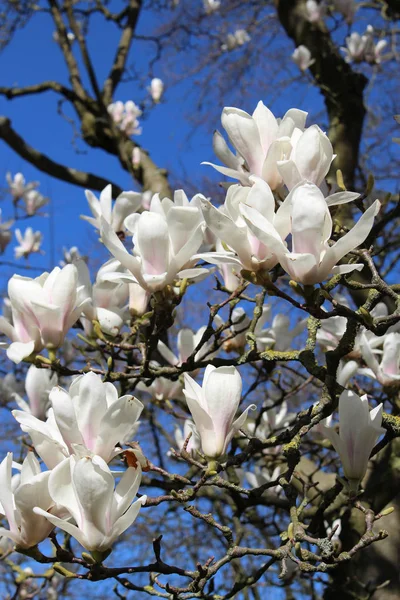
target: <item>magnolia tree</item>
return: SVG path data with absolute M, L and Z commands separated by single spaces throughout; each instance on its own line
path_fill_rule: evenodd
M 370 148 L 362 155 L 367 77 L 371 76 L 371 103 L 376 101 L 376 79 L 391 90 L 393 65 L 398 56 L 394 34 L 399 11 L 395 1 L 373 3 L 297 1 L 262 2 L 198 1 L 102 3 L 47 0 L 37 4 L 12 2 L 3 15 L 3 44 L 9 51 L 23 25 L 31 27 L 40 14 L 52 23 L 54 46 L 66 62 L 69 83 L 51 79 L 24 87 L 1 87 L 0 94 L 10 99 L 53 91 L 73 108 L 81 141 L 114 155 L 133 181 L 127 190 L 102 177 L 58 163 L 27 143 L 7 117 L 0 117 L 0 136 L 10 148 L 43 172 L 86 189 L 76 194 L 83 218 L 97 241 L 89 260 L 75 245 L 64 251 L 62 263 L 35 277 L 26 276 L 29 255 L 43 252 L 41 230 L 15 228 L 17 247 L 9 248 L 15 222 L 46 217 L 44 206 L 55 204 L 19 172 L 5 175 L 14 213 L 0 224 L 0 247 L 10 272 L 0 324 L 4 376 L 0 388 L 4 427 L 0 468 L 0 587 L 3 598 L 63 598 L 94 594 L 106 598 L 162 597 L 170 600 L 248 598 L 346 598 L 389 600 L 399 597 L 398 559 L 399 485 L 400 296 L 397 282 L 399 205 L 391 179 L 393 165 L 382 159 L 382 149 L 390 142 L 394 111 L 365 131 Z M 138 141 L 150 114 L 181 76 L 158 77 L 187 39 L 195 40 L 183 58 L 189 73 L 198 40 L 197 73 L 212 81 L 214 64 L 236 73 L 254 57 L 263 26 L 268 37 L 279 33 L 276 50 L 281 53 L 289 36 L 296 46 L 286 53 L 288 69 L 299 69 L 299 79 L 278 83 L 282 92 L 314 82 L 324 98 L 328 117 L 311 115 L 294 103 L 281 113 L 259 95 L 253 106 L 220 106 L 222 130 L 209 137 L 216 158 L 202 167 L 217 175 L 192 194 L 193 183 L 174 173 L 175 187 Z M 99 17 L 120 32 L 111 69 L 103 81 L 89 46 L 91 25 Z M 148 79 L 135 100 L 122 101 L 118 93 L 121 82 L 133 74 L 128 62 L 140 42 L 155 44 L 157 51 L 146 66 Z M 380 164 L 385 175 L 376 178 L 366 170 Z M 374 144 L 378 130 L 388 137 Z M 244 76 L 237 79 L 243 93 Z

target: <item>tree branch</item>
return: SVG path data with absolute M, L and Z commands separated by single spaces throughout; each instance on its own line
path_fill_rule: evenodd
M 330 122 L 329 137 L 338 156 L 334 162 L 333 170 L 341 169 L 346 187 L 353 188 L 364 119 L 366 112 L 363 100 L 363 92 L 368 81 L 363 74 L 354 72 L 349 65 L 340 54 L 328 31 L 323 23 L 309 23 L 305 17 L 305 0 L 277 0 L 278 17 L 287 33 L 297 46 L 304 45 L 309 49 L 315 61 L 310 70 L 324 98 Z
M 108 77 L 104 84 L 104 90 L 103 94 L 105 103 L 108 104 L 112 102 L 113 93 L 120 81 L 125 69 L 129 50 L 131 45 L 134 31 L 137 23 L 141 8 L 142 3 L 141 0 L 130 0 L 127 15 L 127 22 L 123 30 L 118 46 L 112 67 Z
M 40 170 L 63 181 L 82 187 L 101 191 L 110 181 L 93 174 L 67 167 L 54 161 L 42 153 L 26 143 L 24 139 L 12 128 L 10 120 L 6 117 L 0 115 L 0 139 L 2 139 L 16 152 L 24 159 L 31 163 Z M 117 195 L 123 191 L 117 184 L 113 184 L 113 193 Z

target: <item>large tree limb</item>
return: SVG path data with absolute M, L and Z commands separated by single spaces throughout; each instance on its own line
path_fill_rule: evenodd
M 126 63 L 133 36 L 140 12 L 142 3 L 142 0 L 130 0 L 127 15 L 127 20 L 120 38 L 116 53 L 111 70 L 104 84 L 104 100 L 106 104 L 111 103 L 114 91 L 119 83 L 126 67 Z
M 99 176 L 93 174 L 67 167 L 54 161 L 47 156 L 26 143 L 22 137 L 12 128 L 10 120 L 6 117 L 0 115 L 0 139 L 2 139 L 16 152 L 23 158 L 42 171 L 63 181 L 85 188 L 89 188 L 100 191 L 111 182 Z M 123 191 L 117 184 L 113 184 L 113 192 L 116 196 Z
M 279 18 L 288 35 L 295 42 L 296 46 L 305 45 L 310 51 L 315 61 L 310 70 L 324 98 L 330 122 L 329 135 L 337 156 L 334 162 L 334 170 L 341 169 L 347 187 L 354 188 L 355 173 L 358 162 L 359 148 L 366 111 L 364 106 L 363 93 L 368 80 L 364 75 L 353 71 L 340 54 L 328 31 L 323 23 L 309 23 L 305 17 L 305 0 L 276 0 Z

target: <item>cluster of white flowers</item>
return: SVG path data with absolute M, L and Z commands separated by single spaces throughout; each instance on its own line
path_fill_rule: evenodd
M 387 40 L 381 39 L 375 44 L 374 39 L 374 28 L 369 24 L 365 32 L 362 36 L 357 32 L 352 32 L 351 35 L 346 38 L 346 48 L 340 48 L 345 54 L 345 60 L 349 63 L 357 63 L 366 62 L 372 65 L 377 65 L 381 63 L 383 58 L 382 54 L 388 43 Z
M 226 36 L 226 40 L 224 42 L 221 46 L 221 50 L 226 51 L 230 51 L 242 46 L 249 42 L 251 38 L 248 32 L 244 29 L 237 29 L 234 33 L 230 33 Z
M 374 201 L 350 231 L 332 239 L 333 225 L 330 208 L 357 199 L 358 193 L 328 190 L 325 178 L 335 157 L 329 139 L 317 125 L 306 127 L 306 112 L 291 108 L 280 120 L 261 101 L 252 115 L 231 106 L 222 111 L 222 124 L 234 149 L 234 153 L 219 132 L 214 134 L 214 150 L 224 166 L 212 165 L 218 171 L 240 182 L 228 186 L 223 206 L 217 207 L 200 193 L 189 199 L 182 189 L 175 192 L 173 200 L 154 195 L 145 208 L 142 193 L 123 191 L 113 203 L 111 185 L 105 188 L 98 199 L 90 190 L 85 192 L 93 217 L 82 217 L 97 230 L 112 256 L 98 271 L 94 282 L 76 247 L 65 253 L 66 265 L 34 279 L 14 275 L 8 283 L 8 310 L 0 319 L 0 331 L 8 336 L 7 355 L 14 363 L 40 361 L 50 369 L 29 368 L 25 382 L 26 402 L 17 390 L 11 391 L 20 409 L 12 412 L 23 432 L 29 435 L 36 453 L 48 469 L 44 472 L 32 452 L 20 466 L 9 453 L 0 466 L 0 510 L 10 525 L 0 532 L 24 550 L 43 541 L 56 526 L 64 530 L 89 551 L 105 553 L 134 520 L 147 497 L 135 499 L 147 461 L 139 449 L 124 451 L 121 447 L 135 437 L 143 404 L 131 395 L 118 396 L 117 387 L 91 372 L 73 379 L 68 392 L 57 386 L 57 377 L 50 371 L 56 350 L 62 347 L 69 331 L 78 321 L 89 343 L 100 340 L 122 348 L 121 332 L 128 329 L 131 317 L 143 316 L 161 298 L 180 299 L 188 284 L 202 281 L 212 270 L 203 264 L 218 265 L 226 290 L 236 290 L 247 278 L 257 284 L 269 281 L 267 272 L 279 265 L 306 297 L 312 287 L 333 275 L 362 269 L 362 264 L 341 263 L 341 259 L 364 242 L 370 232 L 381 203 Z M 175 439 L 178 447 L 193 455 L 200 453 L 212 465 L 223 459 L 234 436 L 267 438 L 290 426 L 294 418 L 282 396 L 271 391 L 257 419 L 245 425 L 251 405 L 241 412 L 242 378 L 235 366 L 211 366 L 218 353 L 246 353 L 246 346 L 259 353 L 273 353 L 277 362 L 306 328 L 305 318 L 293 326 L 293 319 L 283 313 L 272 316 L 271 304 L 260 304 L 252 320 L 241 306 L 230 306 L 228 321 L 217 314 L 197 331 L 182 327 L 177 336 L 175 352 L 159 339 L 157 353 L 174 373 L 170 379 L 151 355 L 150 366 L 156 376 L 137 382 L 136 390 L 149 394 L 159 402 L 176 399 L 194 420 L 185 419 L 183 431 L 176 425 Z M 382 404 L 369 411 L 367 399 L 345 389 L 339 399 L 339 435 L 334 426 L 320 425 L 317 432 L 329 438 L 339 455 L 352 491 L 364 476 L 372 449 L 382 432 Z M 342 361 L 336 378 L 343 387 L 356 375 L 372 377 L 385 386 L 400 383 L 400 333 L 392 330 L 380 339 L 360 328 L 354 352 Z M 280 493 L 278 482 L 281 467 L 276 454 L 263 452 L 253 470 L 242 475 L 249 485 Z M 324 350 L 335 350 L 347 326 L 346 317 L 325 318 L 316 338 Z M 125 472 L 112 472 L 108 464 L 123 452 L 132 452 L 135 457 Z M 202 386 L 195 380 L 201 366 L 206 366 Z M 21 256 L 28 241 L 18 230 Z M 129 252 L 123 242 L 132 236 L 133 250 Z M 46 348 L 50 359 L 36 356 Z M 20 472 L 12 478 L 12 468 Z M 380 304 L 374 310 L 382 315 Z
M 136 135 L 140 135 L 142 131 L 139 120 L 142 113 L 141 109 L 131 100 L 124 103 L 120 101 L 117 101 L 110 104 L 107 109 L 113 121 L 118 127 L 122 131 L 128 136 Z

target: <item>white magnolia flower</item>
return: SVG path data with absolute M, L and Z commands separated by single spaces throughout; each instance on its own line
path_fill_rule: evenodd
M 73 246 L 69 248 L 63 247 L 63 260 L 59 263 L 62 268 L 68 264 L 74 264 L 80 261 L 88 262 L 88 256 L 84 255 L 81 255 L 79 250 L 77 246 Z
M 78 273 L 75 265 L 68 265 L 61 270 L 58 266 L 50 273 L 45 272 L 40 277 L 33 279 L 16 275 L 9 280 L 8 293 L 12 310 L 13 326 L 4 317 L 0 317 L 0 331 L 8 336 L 13 342 L 7 350 L 7 356 L 17 364 L 33 352 L 38 352 L 44 348 L 58 348 L 63 342 L 65 335 L 78 319 L 86 302 L 79 302 L 78 293 Z
M 323 281 L 331 274 L 346 273 L 364 268 L 362 264 L 336 264 L 349 252 L 363 243 L 373 226 L 374 219 L 380 208 L 380 202 L 377 200 L 369 207 L 350 231 L 331 246 L 328 242 L 332 233 L 332 221 L 329 210 L 329 206 L 348 201 L 355 197 L 346 195 L 344 200 L 338 200 L 340 193 L 326 199 L 315 184 L 305 183 L 295 187 L 282 204 L 276 215 L 276 221 L 282 225 L 279 233 L 260 212 L 250 207 L 246 207 L 245 218 L 254 235 L 267 246 L 274 248 L 280 264 L 293 280 L 310 286 Z M 281 240 L 291 233 L 292 250 Z M 286 226 L 286 236 L 281 234 Z
M 266 466 L 255 465 L 253 472 L 246 472 L 245 476 L 250 486 L 254 489 L 262 486 L 278 479 L 281 471 L 281 467 L 279 466 L 275 467 L 271 472 Z M 268 488 L 268 492 L 272 493 L 276 493 L 280 491 L 280 487 L 278 483 L 278 485 Z
M 50 471 L 42 472 L 38 461 L 32 452 L 29 452 L 22 465 L 15 465 L 12 453 L 8 453 L 0 464 L 0 513 L 4 515 L 8 522 L 9 530 L 0 527 L 0 536 L 4 536 L 12 540 L 16 546 L 25 549 L 35 546 L 46 538 L 54 527 L 47 519 L 34 514 L 33 509 L 36 505 L 46 511 L 53 511 L 55 504 L 49 493 L 48 486 Z M 16 478 L 12 478 L 12 469 L 14 465 L 22 470 Z
M 110 225 L 115 232 L 125 232 L 124 223 L 125 218 L 129 215 L 136 212 L 141 207 L 142 201 L 142 196 L 140 193 L 129 191 L 122 192 L 115 201 L 114 205 L 112 205 L 112 187 L 110 183 L 101 191 L 99 199 L 89 190 L 84 191 L 92 212 L 93 218 L 81 214 L 81 218 L 87 221 L 100 231 L 102 218 Z
M 20 199 L 23 198 L 26 193 L 35 188 L 39 186 L 39 182 L 34 182 L 26 183 L 25 178 L 22 173 L 16 173 L 13 178 L 9 171 L 6 175 L 6 180 L 8 184 L 10 192 L 13 198 L 13 201 L 16 202 Z
M 14 248 L 15 258 L 22 258 L 20 257 L 28 258 L 30 254 L 37 253 L 43 253 L 40 248 L 42 241 L 42 233 L 39 231 L 33 232 L 33 228 L 29 227 L 25 230 L 23 236 L 20 229 L 15 229 L 15 235 L 20 245 Z
M 202 326 L 195 334 L 190 328 L 182 328 L 179 332 L 177 338 L 177 345 L 178 355 L 176 356 L 166 344 L 160 340 L 157 345 L 157 349 L 162 356 L 170 365 L 179 366 L 186 362 L 200 342 L 206 329 L 206 326 Z M 206 357 L 210 358 L 215 355 L 210 353 L 212 343 L 212 339 L 201 346 L 196 353 L 194 359 L 196 362 L 201 360 Z
M 220 8 L 221 2 L 220 0 L 203 0 L 203 4 L 205 13 L 209 15 L 216 11 Z
M 163 377 L 156 377 L 153 382 L 149 385 L 142 381 L 140 381 L 136 387 L 137 390 L 148 394 L 153 398 L 159 401 L 174 399 L 179 399 L 183 398 L 182 384 L 179 380 L 173 381 Z M 160 366 L 156 363 L 152 362 L 152 366 Z
M 127 304 L 129 293 L 128 284 L 105 281 L 102 279 L 110 272 L 115 272 L 119 270 L 119 262 L 112 260 L 104 264 L 98 271 L 96 282 L 92 285 L 90 281 L 90 275 L 88 267 L 83 261 L 79 261 L 76 265 L 79 275 L 78 280 L 83 289 L 80 292 L 82 299 L 88 300 L 83 308 L 84 316 L 80 317 L 86 334 L 91 335 L 93 330 L 92 321 L 96 320 L 99 322 L 101 330 L 106 334 L 112 336 L 116 336 L 122 327 L 127 316 L 125 308 Z
M 163 94 L 164 89 L 164 85 L 163 81 L 159 78 L 153 78 L 151 81 L 149 91 L 152 99 L 154 103 L 159 103 Z
M 221 46 L 221 51 L 230 51 L 242 46 L 250 41 L 251 37 L 245 29 L 237 29 L 233 34 L 231 33 L 227 34 L 225 42 Z
M 383 344 L 383 350 L 380 362 L 376 358 L 376 351 L 365 334 L 361 335 L 360 345 L 361 355 L 367 365 L 368 368 L 359 370 L 361 374 L 366 375 L 375 379 L 383 386 L 400 385 L 400 333 L 393 332 L 385 334 Z
M 120 263 L 129 271 L 130 275 L 112 274 L 107 275 L 109 280 L 131 282 L 136 282 L 145 290 L 150 293 L 160 290 L 173 283 L 176 279 L 193 278 L 204 275 L 205 269 L 192 269 L 198 260 L 196 254 L 203 240 L 203 224 L 200 220 L 198 207 L 172 206 L 167 214 L 153 210 L 131 215 L 125 220 L 125 226 L 133 236 L 134 244 L 134 250 L 133 255 L 127 251 L 110 226 L 106 221 L 102 220 L 101 234 L 103 243 Z
M 27 215 L 31 216 L 36 215 L 39 209 L 43 206 L 47 205 L 49 202 L 49 198 L 44 196 L 37 190 L 32 189 L 25 192 L 22 198 L 25 205 L 25 210 Z
M 345 475 L 349 482 L 356 484 L 362 480 L 366 472 L 370 454 L 378 439 L 386 431 L 381 426 L 383 405 L 381 404 L 369 412 L 367 395 L 360 397 L 352 391 L 344 390 L 339 399 L 339 434 L 331 427 L 323 427 L 323 431 L 338 453 L 340 457 Z
M 204 218 L 209 228 L 228 248 L 236 253 L 238 260 L 226 258 L 228 266 L 236 264 L 249 271 L 268 270 L 277 265 L 278 259 L 274 251 L 274 245 L 265 245 L 252 231 L 246 222 L 245 217 L 247 208 L 251 207 L 258 211 L 271 226 L 279 232 L 281 223 L 275 221 L 275 200 L 269 185 L 261 178 L 252 177 L 251 181 L 255 184 L 251 187 L 245 187 L 238 185 L 229 186 L 223 207 L 216 209 L 207 199 L 201 201 Z M 206 255 L 204 260 L 208 260 Z
M 321 21 L 325 14 L 325 9 L 326 9 L 325 5 L 323 1 L 319 3 L 315 0 L 307 0 L 305 5 L 306 11 L 306 17 L 309 22 L 314 23 Z
M 185 442 L 189 435 L 191 434 L 186 449 L 187 453 L 195 454 L 196 451 L 200 449 L 201 445 L 200 437 L 197 431 L 194 423 L 190 419 L 186 419 L 182 430 L 177 423 L 175 426 L 175 430 L 174 435 L 177 447 L 181 451 Z
M 25 412 L 16 410 L 12 414 L 20 425 L 22 430 L 30 435 L 36 451 L 50 469 L 70 455 L 82 452 L 99 455 L 107 462 L 122 451 L 116 444 L 130 440 L 133 430 L 144 406 L 138 399 L 130 395 L 119 397 L 115 386 L 110 382 L 103 383 L 100 376 L 93 373 L 87 373 L 73 380 L 68 392 L 59 387 L 54 387 L 50 393 L 51 408 L 45 423 Z
M 99 456 L 80 458 L 72 456 L 54 468 L 50 475 L 48 485 L 50 495 L 55 503 L 66 510 L 75 523 L 60 518 L 48 512 L 41 507 L 37 507 L 33 510 L 38 515 L 45 518 L 54 526 L 64 530 L 72 536 L 85 548 L 90 551 L 104 551 L 109 550 L 118 537 L 135 521 L 141 507 L 146 501 L 146 495 L 132 503 L 138 491 L 141 479 L 141 470 L 140 465 L 136 468 L 130 467 L 125 471 L 116 487 L 114 477 L 105 461 Z
M 119 128 L 122 131 L 128 136 L 134 135 L 138 135 L 142 132 L 138 118 L 142 113 L 139 107 L 132 101 L 127 101 L 125 104 L 118 100 L 117 102 L 110 104 L 107 109 L 114 122 Z
M 256 406 L 251 405 L 235 420 L 235 416 L 239 406 L 242 388 L 242 382 L 239 372 L 233 367 L 222 367 L 216 368 L 210 365 L 205 370 L 202 387 L 186 373 L 184 373 L 185 383 L 184 392 L 188 406 L 201 439 L 202 450 L 207 457 L 214 458 L 225 453 L 230 442 L 237 431 L 242 428 L 246 420 L 248 411 Z
M 46 412 L 50 405 L 49 394 L 53 387 L 57 385 L 57 374 L 48 369 L 41 369 L 37 368 L 32 364 L 27 371 L 25 382 L 25 388 L 28 402 L 24 401 L 19 394 L 13 395 L 18 406 L 21 410 L 33 415 L 35 417 L 42 420 L 46 419 Z
M 299 45 L 294 51 L 292 55 L 292 59 L 302 72 L 306 71 L 309 67 L 315 63 L 315 59 L 312 58 L 310 50 L 304 45 Z
M 382 39 L 375 44 L 374 39 L 374 28 L 369 24 L 363 36 L 356 32 L 352 32 L 346 39 L 346 48 L 340 48 L 345 54 L 345 62 L 352 63 L 350 62 L 359 63 L 364 61 L 372 65 L 382 63 L 382 54 L 388 43 L 386 40 Z

